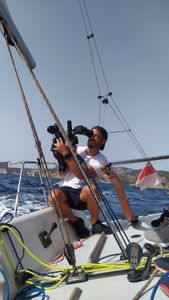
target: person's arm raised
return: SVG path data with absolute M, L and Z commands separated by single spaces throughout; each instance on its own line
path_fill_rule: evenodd
M 69 147 L 65 144 L 61 138 L 60 138 L 56 140 L 56 144 L 55 142 L 52 149 L 55 151 L 58 151 L 64 158 L 71 172 L 79 179 L 83 179 L 83 175 L 78 166 L 74 158 L 72 153 L 70 152 Z M 92 172 L 93 176 L 97 176 L 97 175 L 92 166 L 88 165 L 88 169 Z M 88 179 L 90 177 L 89 172 L 82 166 L 81 166 L 84 172 Z

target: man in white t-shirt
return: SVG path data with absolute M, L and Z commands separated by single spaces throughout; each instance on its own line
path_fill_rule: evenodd
M 99 219 L 99 207 L 91 192 L 89 188 L 84 181 L 83 176 L 74 158 L 67 145 L 63 141 L 60 137 L 53 146 L 53 150 L 59 152 L 64 158 L 68 166 L 69 170 L 67 173 L 62 186 L 52 191 L 49 197 L 49 201 L 58 201 L 59 207 L 63 217 L 67 217 L 71 223 L 77 234 L 79 238 L 84 238 L 90 235 L 88 228 L 87 230 L 82 219 L 77 217 L 73 214 L 72 209 L 83 210 L 88 210 L 91 216 L 92 229 L 92 233 L 98 233 L 105 232 L 105 234 L 110 234 L 111 232 L 110 228 L 104 225 Z M 77 147 L 77 153 L 82 159 L 81 165 L 86 176 L 90 180 L 91 177 L 90 172 L 95 177 L 100 177 L 103 175 L 102 166 L 108 164 L 107 158 L 99 150 L 103 150 L 108 137 L 107 131 L 103 127 L 99 126 L 92 127 L 93 134 L 88 140 L 87 147 Z M 130 215 L 132 220 L 133 215 L 127 203 L 127 210 L 128 216 Z M 96 187 L 92 182 L 91 184 L 93 189 L 97 196 L 98 193 Z M 56 207 L 57 210 L 57 204 Z

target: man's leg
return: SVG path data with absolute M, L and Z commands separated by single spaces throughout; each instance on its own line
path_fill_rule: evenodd
M 111 234 L 112 232 L 110 228 L 103 224 L 102 223 L 99 219 L 99 206 L 87 185 L 82 190 L 80 196 L 81 201 L 82 201 L 86 202 L 87 206 L 87 208 L 91 216 L 92 228 L 92 233 L 95 234 L 100 234 L 103 232 L 106 234 Z M 92 187 L 97 197 L 99 194 L 94 184 L 93 184 L 92 183 Z
M 90 190 L 88 186 L 87 185 L 83 187 L 80 196 L 80 200 L 87 203 L 87 208 L 91 216 L 91 220 L 92 224 L 95 224 L 99 218 L 99 207 Z M 97 196 L 98 196 L 98 193 L 96 188 L 94 184 L 92 184 L 92 187 Z
M 67 198 L 64 192 L 59 189 L 54 189 L 56 190 L 51 191 L 51 193 L 48 198 L 51 203 L 54 203 L 57 213 L 58 211 L 58 205 L 63 217 L 66 217 L 72 222 L 76 221 L 78 218 L 73 214 L 71 209 L 68 203 L 67 202 Z
M 49 201 L 54 203 L 57 212 L 58 210 L 58 206 L 61 212 L 63 217 L 67 217 L 71 223 L 72 226 L 76 232 L 78 237 L 81 238 L 85 238 L 89 236 L 90 235 L 90 231 L 85 227 L 84 222 L 82 219 L 77 217 L 73 214 L 68 202 L 67 201 L 67 197 L 63 191 L 59 189 L 56 189 L 52 191 L 49 197 Z M 56 204 L 58 203 L 58 205 Z

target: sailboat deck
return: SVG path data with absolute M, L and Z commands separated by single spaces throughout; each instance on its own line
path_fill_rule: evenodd
M 155 277 L 143 294 L 141 298 L 133 298 L 146 283 L 146 280 L 134 283 L 129 282 L 127 275 L 129 270 L 121 267 L 117 270 L 115 267 L 105 271 L 95 272 L 88 274 L 88 280 L 83 282 L 75 282 L 73 277 L 73 284 L 60 283 L 57 287 L 45 291 L 46 298 L 52 300 L 58 299 L 65 300 L 89 300 L 93 299 L 102 300 L 119 300 L 123 299 L 128 300 L 134 300 L 138 299 L 149 300 L 153 289 L 159 277 Z M 62 239 L 58 227 L 52 234 L 52 243 L 49 248 L 44 248 L 40 242 L 38 234 L 45 229 L 49 231 L 50 224 L 56 220 L 56 214 L 52 208 L 47 208 L 26 216 L 15 218 L 15 226 L 21 230 L 25 243 L 34 255 L 46 263 L 52 266 L 50 270 L 56 271 L 56 266 L 62 268 L 71 268 L 67 260 L 64 256 Z M 90 265 L 90 263 L 109 264 L 114 264 L 121 259 L 121 251 L 117 243 L 112 235 L 107 236 L 104 234 L 99 235 L 93 235 L 88 239 L 75 242 L 75 238 L 72 234 L 72 242 L 75 248 L 76 266 Z M 152 219 L 156 218 L 159 215 L 151 215 L 139 218 L 139 222 L 134 225 L 125 220 L 120 221 L 125 232 L 131 242 L 135 242 L 142 246 L 146 243 L 143 233 L 151 228 L 150 224 Z M 48 271 L 41 265 L 29 257 L 29 255 L 25 254 L 23 264 L 25 269 L 30 269 L 44 273 Z M 1 255 L 2 265 L 8 277 L 10 285 L 10 300 L 12 300 L 14 295 L 15 285 L 14 279 L 4 255 Z M 161 300 L 167 299 L 167 296 L 158 288 L 155 299 Z M 0 278 L 0 299 L 5 288 L 2 278 Z M 8 246 L 12 260 L 15 261 L 15 255 L 9 247 L 10 245 L 8 242 Z M 71 228 L 69 228 L 70 233 L 73 233 Z M 18 244 L 15 245 L 19 252 Z M 35 299 L 43 299 L 40 296 Z M 58 256 L 60 259 L 58 262 Z
M 123 299 L 128 300 L 132 300 L 139 291 L 145 285 L 146 281 L 142 281 L 135 283 L 128 282 L 127 275 L 128 271 L 124 270 L 122 271 L 115 271 L 91 274 L 87 281 L 73 284 L 62 284 L 57 288 L 45 293 L 51 299 L 71 300 L 75 299 L 86 300 L 92 299 L 103 300 L 111 300 L 109 299 L 119 300 Z M 94 235 L 84 241 L 81 247 L 75 250 L 77 266 L 91 261 L 95 262 L 99 257 L 108 257 L 101 260 L 100 263 L 108 263 L 116 261 L 120 258 L 119 254 L 120 250 L 116 242 L 112 236 L 107 236 L 106 240 L 104 236 Z M 144 231 L 149 229 L 151 220 L 155 216 L 149 216 L 147 217 L 141 217 L 140 221 L 137 225 L 133 226 L 127 221 L 122 221 L 125 230 L 131 242 L 138 242 L 141 246 L 146 242 L 144 238 Z M 140 299 L 146 300 L 150 299 L 153 288 L 160 277 L 155 277 Z M 167 296 L 158 288 L 156 295 L 156 299 L 161 300 L 167 299 Z M 57 266 L 68 267 L 68 263 L 66 259 L 62 260 Z M 116 255 L 109 256 L 114 253 Z

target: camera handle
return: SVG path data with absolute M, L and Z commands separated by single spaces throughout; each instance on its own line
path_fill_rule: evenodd
M 67 168 L 67 165 L 62 155 L 63 154 L 58 153 L 57 151 L 53 151 L 53 154 L 56 159 L 57 159 L 58 163 L 59 172 L 65 172 Z
M 62 155 L 56 151 L 53 151 L 53 154 L 56 159 L 57 159 L 58 163 L 59 172 L 65 172 L 68 167 L 67 164 L 64 159 Z M 80 164 L 84 163 L 83 162 L 83 160 L 80 155 L 76 154 L 78 155 L 76 155 L 78 160 L 79 160 Z

